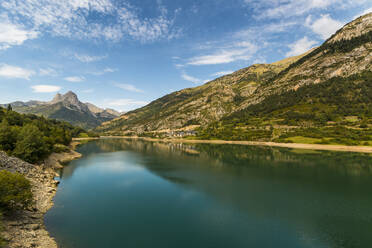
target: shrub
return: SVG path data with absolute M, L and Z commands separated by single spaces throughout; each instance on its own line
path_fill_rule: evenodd
M 31 124 L 27 124 L 29 125 L 24 126 L 21 131 L 19 135 L 19 139 L 16 144 L 16 146 L 13 152 L 14 155 L 22 159 L 27 162 L 34 163 L 46 157 L 49 153 L 50 149 L 45 141 L 43 134 L 37 127 Z
M 86 133 L 80 133 L 78 137 L 79 138 L 87 138 L 90 136 Z
M 60 144 L 55 144 L 53 147 L 53 151 L 56 153 L 69 152 L 70 150 L 67 146 Z
M 23 209 L 29 206 L 32 202 L 32 198 L 31 185 L 29 181 L 22 175 L 18 173 L 12 173 L 8 171 L 2 170 L 0 173 L 0 206 L 3 210 L 8 211 L 19 209 Z

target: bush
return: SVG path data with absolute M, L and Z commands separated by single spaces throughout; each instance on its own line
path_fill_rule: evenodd
M 29 181 L 22 175 L 18 173 L 12 173 L 8 171 L 2 170 L 0 173 L 0 208 L 6 211 L 10 211 L 18 209 L 23 209 L 29 206 L 32 202 L 32 198 L 31 185 Z
M 80 133 L 78 137 L 79 138 L 89 138 L 89 135 L 86 133 Z
M 35 126 L 31 124 L 27 124 L 29 125 L 24 126 L 21 131 L 19 135 L 20 137 L 12 154 L 22 159 L 27 162 L 34 163 L 46 157 L 50 153 L 49 151 L 51 150 L 46 142 L 42 132 Z
M 53 147 L 53 151 L 56 153 L 69 152 L 70 150 L 67 146 L 60 144 L 55 144 Z

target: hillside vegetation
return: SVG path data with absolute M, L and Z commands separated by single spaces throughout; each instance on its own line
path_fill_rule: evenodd
M 134 135 L 156 137 L 172 137 L 175 133 L 185 137 L 192 129 L 197 133 L 195 138 L 202 139 L 247 140 L 306 143 L 361 145 L 372 145 L 372 75 L 372 12 L 347 24 L 321 45 L 300 56 L 290 58 L 271 64 L 263 64 L 253 65 L 194 88 L 187 89 L 172 93 L 152 102 L 144 107 L 127 113 L 98 127 L 98 131 L 115 135 Z
M 77 137 L 80 135 L 89 135 L 94 136 L 94 133 L 87 133 L 84 129 L 72 126 L 70 123 L 55 120 L 51 120 L 31 114 L 20 114 L 14 111 L 10 108 L 6 109 L 0 107 L 0 150 L 6 151 L 10 155 L 18 157 L 25 161 L 32 163 L 39 162 L 53 152 L 63 151 L 67 145 L 71 142 L 72 137 Z
M 205 139 L 257 140 L 305 143 L 337 144 L 358 145 L 372 145 L 372 72 L 366 72 L 345 78 L 339 77 L 333 78 L 321 84 L 314 84 L 302 87 L 297 90 L 292 90 L 279 94 L 271 95 L 261 102 L 227 116 L 221 120 L 199 130 L 199 137 Z

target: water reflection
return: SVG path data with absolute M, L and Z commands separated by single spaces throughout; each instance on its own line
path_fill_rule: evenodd
M 254 219 L 272 226 L 279 225 L 278 229 L 286 228 L 281 237 L 277 237 L 290 247 L 369 247 L 372 243 L 370 232 L 372 228 L 372 157 L 367 154 L 336 152 L 298 150 L 278 148 L 235 145 L 180 144 L 119 139 L 107 139 L 87 143 L 79 148 L 79 152 L 84 153 L 84 159 L 95 159 L 96 155 L 124 151 L 136 154 L 136 163 L 153 174 L 180 187 L 187 189 L 182 197 L 189 197 L 190 192 L 201 192 L 220 204 Z M 90 163 L 80 163 L 78 161 L 66 167 L 63 172 L 63 180 L 67 179 L 84 166 L 90 166 Z M 203 217 L 208 218 L 207 222 L 230 218 L 221 216 L 221 211 L 213 215 L 213 207 L 210 212 L 203 213 Z M 112 162 L 106 170 L 122 170 L 121 162 L 108 155 Z M 300 244 L 290 246 L 291 232 L 295 232 Z M 254 229 L 254 225 L 249 225 L 253 235 L 258 235 Z M 276 234 L 267 233 L 269 238 Z M 122 183 L 130 184 L 131 180 Z

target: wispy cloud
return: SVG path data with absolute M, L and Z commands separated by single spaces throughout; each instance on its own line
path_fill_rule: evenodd
M 83 93 L 93 93 L 94 91 L 94 89 L 85 89 L 87 90 L 82 90 Z
M 87 72 L 90 74 L 98 76 L 103 75 L 107 73 L 112 73 L 116 71 L 117 71 L 117 69 L 106 67 L 106 68 L 102 70 L 98 70 L 93 72 Z
M 143 90 L 139 89 L 133 85 L 129 84 L 115 84 L 115 86 L 124 90 L 134 92 L 141 93 L 145 92 Z
M 233 73 L 235 71 L 219 71 L 221 72 L 217 72 L 211 75 L 212 76 L 218 76 L 218 77 Z
M 141 107 L 148 104 L 150 102 L 140 100 L 128 99 L 114 99 L 116 100 L 111 100 L 107 102 L 107 105 L 120 109 L 121 112 L 131 110 L 136 108 Z
M 49 93 L 56 92 L 61 90 L 61 88 L 60 86 L 50 85 L 35 85 L 31 86 L 31 87 L 33 91 L 33 92 L 38 93 Z
M 336 4 L 340 5 L 342 4 L 346 4 L 352 0 L 272 0 L 268 1 L 252 0 L 245 0 L 246 3 L 253 8 L 256 13 L 256 17 L 260 19 L 267 18 L 280 18 L 284 17 L 286 18 L 294 16 L 298 16 L 306 13 L 312 10 L 321 9 L 325 9 L 331 6 Z
M 94 56 L 83 54 L 79 54 L 75 53 L 74 56 L 77 59 L 82 62 L 87 63 L 99 61 L 104 59 L 108 57 L 106 55 L 104 56 Z
M 203 80 L 189 75 L 184 72 L 181 75 L 182 78 L 187 81 L 197 84 L 205 83 L 210 81 L 210 79 Z
M 202 80 L 198 78 L 191 76 L 185 73 L 182 73 L 181 76 L 184 80 L 194 83 L 200 83 Z
M 173 24 L 174 20 L 167 17 L 167 11 L 164 7 L 160 7 L 161 14 L 157 18 L 141 19 L 131 6 L 126 7 L 122 7 L 118 12 L 121 28 L 134 39 L 139 40 L 143 42 L 147 42 L 156 40 L 160 38 L 172 39 L 181 35 L 180 30 L 172 29 Z
M 30 80 L 30 77 L 36 73 L 32 70 L 30 70 L 19 67 L 6 64 L 0 64 L 0 77 L 11 78 L 19 78 L 23 79 Z
M 58 74 L 56 70 L 52 68 L 43 68 L 39 69 L 39 75 L 44 76 L 57 76 Z
M 71 77 L 67 77 L 63 78 L 67 81 L 72 82 L 81 82 L 85 81 L 85 77 L 81 76 L 69 76 Z
M 239 42 L 234 44 L 235 47 L 222 49 L 211 54 L 193 57 L 194 58 L 189 59 L 188 65 L 204 65 L 223 64 L 241 60 L 249 60 L 256 51 L 259 50 L 257 46 L 249 42 Z
M 305 25 L 310 28 L 313 32 L 319 35 L 322 39 L 326 39 L 328 38 L 344 25 L 344 23 L 336 20 L 332 19 L 329 14 L 325 14 L 327 15 L 320 15 L 322 16 L 314 21 L 313 21 L 311 15 L 307 17 Z
M 47 32 L 55 36 L 60 36 L 75 39 L 103 39 L 116 42 L 124 38 L 130 38 L 144 42 L 149 42 L 160 39 L 171 39 L 179 35 L 179 30 L 173 27 L 174 18 L 169 17 L 168 11 L 164 7 L 159 4 L 158 10 L 159 14 L 157 17 L 147 18 L 140 17 L 136 8 L 124 1 L 98 0 L 70 0 L 66 1 L 54 0 L 8 0 L 0 4 L 13 24 L 25 23 L 34 30 L 41 33 Z M 111 20 L 109 23 L 99 21 L 93 17 L 98 15 L 102 16 Z
M 365 15 L 369 13 L 372 13 L 372 7 L 370 8 L 369 8 L 365 10 L 358 14 L 359 15 L 354 16 L 354 20 L 355 19 L 361 16 Z
M 288 51 L 286 55 L 287 56 L 294 56 L 302 54 L 306 52 L 316 45 L 317 43 L 316 41 L 312 40 L 311 40 L 306 36 L 301 39 L 288 46 L 290 49 L 289 53 Z

